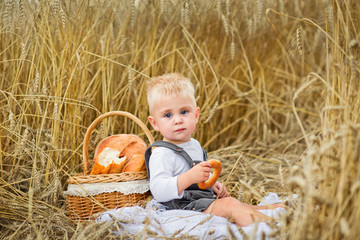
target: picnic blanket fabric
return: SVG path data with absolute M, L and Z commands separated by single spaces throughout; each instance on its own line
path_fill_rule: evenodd
M 246 227 L 239 228 L 236 224 L 230 222 L 225 218 L 199 212 L 183 210 L 164 210 L 163 206 L 159 204 L 153 199 L 143 208 L 139 206 L 131 207 L 125 207 L 108 211 L 99 217 L 96 221 L 103 222 L 103 221 L 112 222 L 117 221 L 119 227 L 118 230 L 114 230 L 114 234 L 126 234 L 142 236 L 142 239 L 155 239 L 163 237 L 170 238 L 181 238 L 185 236 L 201 239 L 243 239 L 246 235 L 252 239 L 259 239 L 272 233 L 272 229 L 267 223 L 263 222 L 252 224 Z M 263 205 L 282 202 L 276 193 L 269 193 L 264 198 L 259 205 Z M 259 210 L 263 213 L 276 219 L 287 212 L 283 207 L 271 210 Z

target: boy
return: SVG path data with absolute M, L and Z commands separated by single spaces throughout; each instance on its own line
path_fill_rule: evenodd
M 281 204 L 276 204 L 265 206 L 254 206 L 242 203 L 238 200 L 229 196 L 226 188 L 223 183 L 217 182 L 208 190 L 201 190 L 195 186 L 196 184 L 207 180 L 211 172 L 210 164 L 206 161 L 206 156 L 199 142 L 191 137 L 199 120 L 200 108 L 196 105 L 194 88 L 190 80 L 179 74 L 174 73 L 152 78 L 148 81 L 147 88 L 147 97 L 150 115 L 148 119 L 150 123 L 155 130 L 160 132 L 163 137 L 163 141 L 155 148 L 150 147 L 147 151 L 146 162 L 148 170 L 150 182 L 150 189 L 156 201 L 162 204 L 168 209 L 175 209 L 194 210 L 219 216 L 232 218 L 240 226 L 246 226 L 257 221 L 271 220 L 271 218 L 259 212 L 255 209 L 271 209 L 284 206 Z M 191 161 L 200 162 L 192 167 Z M 179 153 L 185 151 L 185 156 Z

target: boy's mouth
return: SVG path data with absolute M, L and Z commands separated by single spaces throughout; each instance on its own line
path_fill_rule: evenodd
M 185 130 L 185 128 L 180 128 L 176 130 L 174 131 L 176 132 L 181 132 Z

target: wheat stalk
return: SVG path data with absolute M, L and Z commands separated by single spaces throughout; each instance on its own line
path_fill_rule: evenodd
M 57 16 L 59 11 L 60 5 L 60 4 L 59 0 L 53 0 L 52 5 L 52 9 L 54 13 L 55 16 Z
M 303 56 L 303 31 L 301 26 L 299 26 L 296 31 L 296 37 L 297 49 L 300 56 Z
M 225 16 L 226 15 L 221 14 L 221 17 L 223 24 L 225 32 L 228 36 L 229 33 L 229 25 Z
M 236 51 L 235 53 L 236 50 L 234 41 L 232 41 L 230 46 L 230 50 L 231 60 L 234 60 L 235 58 Z

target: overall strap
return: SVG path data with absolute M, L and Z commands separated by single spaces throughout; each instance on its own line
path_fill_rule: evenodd
M 203 153 L 203 158 L 205 162 L 207 159 L 207 151 L 203 148 L 202 147 Z
M 152 147 L 164 147 L 168 148 L 172 150 L 176 153 L 183 157 L 187 162 L 189 164 L 190 168 L 194 166 L 196 164 L 195 163 L 187 153 L 183 149 L 183 148 L 169 142 L 163 141 L 155 141 L 145 152 L 145 162 L 148 174 L 148 178 L 150 179 L 150 175 L 149 164 L 150 156 L 152 152 Z M 204 160 L 206 160 L 207 154 L 205 150 L 203 148 Z

